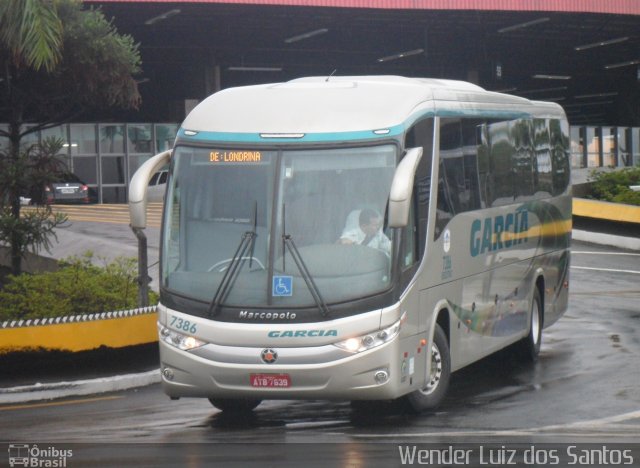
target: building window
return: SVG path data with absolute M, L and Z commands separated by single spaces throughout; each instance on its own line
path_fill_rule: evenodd
M 73 158 L 73 171 L 81 180 L 90 185 L 97 185 L 98 182 L 97 177 L 97 156 L 77 156 Z
M 92 155 L 97 154 L 96 124 L 70 124 L 71 148 L 71 152 L 72 156 L 81 155 Z
M 571 141 L 570 145 L 571 151 L 571 168 L 577 169 L 585 167 L 584 160 L 584 153 L 585 147 L 584 145 L 586 129 L 583 127 L 572 127 L 570 131 L 570 135 Z
M 126 179 L 125 175 L 126 171 L 125 158 L 124 156 L 102 156 L 101 159 L 102 181 L 103 184 L 124 184 Z
M 640 165 L 640 128 L 636 128 L 629 129 L 630 136 L 628 140 L 629 144 L 630 151 L 632 155 L 632 165 Z
M 177 135 L 178 128 L 178 124 L 155 124 L 155 139 L 156 145 L 155 152 L 158 153 L 173 148 L 174 142 Z
M 601 129 L 602 133 L 602 144 L 603 166 L 608 167 L 614 167 L 617 165 L 616 160 L 616 143 L 617 139 L 616 136 L 617 132 L 615 128 L 607 127 Z
M 100 154 L 124 154 L 125 150 L 124 145 L 124 125 L 119 124 L 115 125 L 108 124 L 110 125 L 99 125 L 100 139 Z
M 146 154 L 151 155 L 154 151 L 153 147 L 152 128 L 152 124 L 127 124 L 128 152 L 130 154 Z
M 601 130 L 597 127 L 586 127 L 586 137 L 585 141 L 587 149 L 587 167 L 602 167 L 600 156 L 601 152 Z

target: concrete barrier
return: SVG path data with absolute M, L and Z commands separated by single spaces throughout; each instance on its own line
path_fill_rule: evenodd
M 618 222 L 640 223 L 640 206 L 622 204 L 593 200 L 578 198 L 573 198 L 573 215 Z
M 70 351 L 76 352 L 96 349 L 102 347 L 116 348 L 151 343 L 158 340 L 157 329 L 157 314 L 155 306 L 138 309 L 74 316 L 43 319 L 7 321 L 0 323 L 0 354 L 38 349 Z

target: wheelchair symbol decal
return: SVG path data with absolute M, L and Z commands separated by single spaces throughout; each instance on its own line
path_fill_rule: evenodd
M 292 295 L 292 276 L 274 276 L 272 286 L 272 296 L 287 297 Z

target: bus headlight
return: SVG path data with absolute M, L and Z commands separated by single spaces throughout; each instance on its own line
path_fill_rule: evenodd
M 166 343 L 179 349 L 188 351 L 197 348 L 206 344 L 206 343 L 192 336 L 181 334 L 162 325 L 158 324 L 160 339 Z
M 335 343 L 333 344 L 340 348 L 353 353 L 359 353 L 374 348 L 392 340 L 398 335 L 402 325 L 406 319 L 406 311 L 399 320 L 390 326 L 381 330 L 357 337 L 353 337 L 346 340 Z

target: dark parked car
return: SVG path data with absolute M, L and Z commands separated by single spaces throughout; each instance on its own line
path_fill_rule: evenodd
M 73 173 L 66 173 L 59 176 L 56 181 L 46 185 L 41 193 L 33 193 L 31 199 L 31 203 L 40 204 L 77 203 L 96 203 L 98 199 L 96 190 L 89 187 Z

